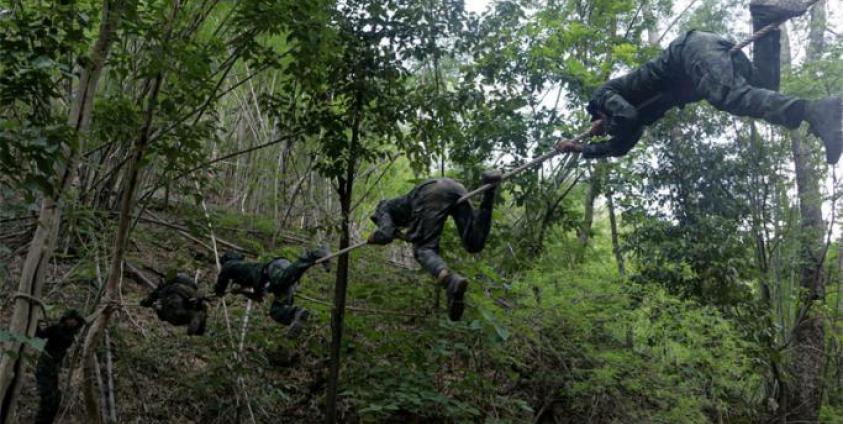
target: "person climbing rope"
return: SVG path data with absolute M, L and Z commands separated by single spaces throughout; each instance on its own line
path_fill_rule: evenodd
M 231 292 L 242 294 L 251 300 L 262 302 L 267 291 L 275 295 L 270 309 L 270 318 L 288 327 L 288 336 L 293 338 L 298 335 L 309 317 L 309 311 L 294 304 L 294 295 L 299 281 L 306 271 L 318 262 L 329 270 L 329 262 L 318 260 L 330 256 L 328 249 L 324 247 L 304 252 L 297 260 L 292 262 L 280 256 L 265 263 L 245 261 L 245 256 L 237 252 L 227 252 L 219 259 L 222 267 L 215 286 L 215 294 L 219 297 L 224 296 L 230 282 L 234 285 Z
M 464 310 L 464 296 L 468 283 L 467 279 L 450 270 L 439 254 L 440 240 L 447 216 L 453 216 L 464 247 L 470 254 L 483 250 L 491 225 L 491 218 L 495 192 L 494 188 L 485 191 L 479 211 L 475 214 L 470 202 L 459 202 L 467 192 L 463 185 L 450 178 L 440 178 L 426 181 L 418 185 L 405 195 L 380 202 L 370 219 L 379 227 L 368 239 L 368 244 L 387 244 L 397 238 L 413 243 L 414 257 L 423 269 L 433 275 L 446 290 L 450 320 L 455 321 L 460 319 Z M 482 184 L 496 185 L 500 182 L 502 174 L 498 171 L 487 171 L 482 176 Z M 403 233 L 399 232 L 399 228 L 407 230 Z
M 803 121 L 808 122 L 812 133 L 824 142 L 827 163 L 836 164 L 843 149 L 843 102 L 840 97 L 833 96 L 818 100 L 809 100 L 783 95 L 775 91 L 779 87 L 780 31 L 774 30 L 755 40 L 754 66 L 741 51 L 733 52 L 734 42 L 713 33 L 693 30 L 673 41 L 661 55 L 628 74 L 608 81 L 594 93 L 587 107 L 593 122 L 589 135 L 602 135 L 606 133 L 612 136 L 608 142 L 583 144 L 577 141 L 563 140 L 557 143 L 557 149 L 564 153 L 580 152 L 586 158 L 598 158 L 608 156 L 624 156 L 639 140 L 645 127 L 659 120 L 669 109 L 704 99 L 718 109 L 735 115 L 762 119 L 770 123 L 792 129 L 798 128 Z M 758 33 L 762 28 L 804 14 L 808 5 L 792 0 L 753 0 L 750 5 L 754 30 Z
M 292 262 L 284 258 L 277 258 L 267 263 L 263 271 L 267 277 L 268 283 L 267 290 L 275 296 L 270 309 L 270 318 L 288 327 L 287 336 L 295 339 L 300 333 L 310 314 L 308 310 L 294 304 L 294 295 L 299 281 L 306 271 L 315 264 L 318 259 L 331 255 L 327 248 L 322 247 L 317 249 L 308 251 L 301 255 L 296 261 Z M 326 271 L 330 270 L 330 262 L 321 262 Z

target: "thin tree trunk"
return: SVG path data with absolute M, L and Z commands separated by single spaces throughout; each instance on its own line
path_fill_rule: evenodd
M 103 401 L 100 405 L 99 417 L 103 421 L 107 421 L 107 412 L 106 407 L 107 403 L 105 391 L 105 385 L 103 381 L 101 367 L 98 356 L 95 353 L 93 361 L 95 369 L 95 374 L 97 386 L 99 389 L 99 393 L 100 397 Z
M 821 312 L 811 307 L 823 299 L 825 293 L 823 269 L 824 242 L 823 235 L 825 231 L 822 216 L 822 198 L 820 192 L 820 178 L 809 148 L 806 144 L 802 132 L 795 130 L 790 133 L 800 211 L 801 227 L 800 241 L 801 245 L 800 284 L 804 292 L 800 311 L 797 315 L 794 330 L 794 344 L 790 366 L 793 379 L 792 386 L 788 392 L 788 421 L 818 422 L 823 394 L 823 373 L 825 362 L 824 320 Z M 824 28 L 826 23 L 825 1 L 821 0 L 813 7 L 807 59 L 810 62 L 818 59 L 823 49 L 822 31 L 815 28 Z
M 600 191 L 601 179 L 601 167 L 602 163 L 596 163 L 592 168 L 591 176 L 587 190 L 585 200 L 583 221 L 579 230 L 578 239 L 580 246 L 580 261 L 584 258 L 586 249 L 590 238 L 590 233 L 592 228 L 594 216 L 594 203 Z
M 39 299 L 42 295 L 46 269 L 55 248 L 62 215 L 61 195 L 66 192 L 73 180 L 78 159 L 77 153 L 72 151 L 65 166 L 61 166 L 56 170 L 57 182 L 56 191 L 46 195 L 42 201 L 39 218 L 39 223 L 32 240 L 19 280 L 18 291 Z M 73 127 L 80 141 L 77 151 L 81 150 L 90 125 L 94 99 L 98 84 L 119 20 L 122 4 L 121 0 L 103 0 L 100 32 L 89 54 L 87 65 L 82 70 L 69 115 L 68 124 Z M 3 349 L 5 353 L 0 360 L 0 424 L 12 422 L 17 395 L 20 389 L 20 375 L 23 370 L 24 352 L 25 346 L 17 342 L 9 342 Z M 24 334 L 30 337 L 34 335 L 40 313 L 28 300 L 19 297 L 15 302 L 15 307 L 9 327 L 9 332 L 13 334 Z
M 580 247 L 579 260 L 583 260 L 585 256 L 585 252 L 588 244 L 593 223 L 594 207 L 594 203 L 600 191 L 601 183 L 601 179 L 608 164 L 605 159 L 601 159 L 593 164 L 591 177 L 589 180 L 589 185 L 587 190 L 584 208 L 584 218 L 578 236 Z M 609 36 L 615 36 L 617 29 L 617 18 L 611 20 Z M 608 49 L 606 61 L 611 64 L 613 51 Z M 609 78 L 609 72 L 604 72 L 603 79 Z
M 334 298 L 334 305 L 332 310 L 331 329 L 332 333 L 330 367 L 327 400 L 326 422 L 330 424 L 337 424 L 337 399 L 343 324 L 346 300 L 346 295 L 348 280 L 348 253 L 339 257 L 338 262 Z M 340 183 L 342 187 L 340 197 L 342 212 L 342 233 L 339 248 L 344 249 L 350 245 L 350 224 L 349 219 L 351 199 L 352 179 L 345 179 Z
M 342 336 L 348 279 L 349 255 L 347 253 L 340 256 L 338 260 L 331 325 L 332 336 L 331 345 L 331 352 L 326 411 L 326 423 L 333 424 L 337 423 L 337 399 L 341 353 Z M 361 119 L 360 113 L 361 99 L 356 99 L 350 146 L 350 153 L 345 176 L 338 179 L 342 223 L 341 229 L 340 250 L 350 246 L 351 230 L 351 212 L 355 165 L 356 150 L 358 142 Z
M 619 244 L 619 237 L 614 204 L 613 197 L 613 193 L 607 191 L 606 196 L 610 223 L 612 247 L 618 269 L 619 274 L 621 278 L 625 278 L 625 266 L 623 256 Z
M 101 423 L 99 414 L 98 399 L 95 388 L 95 380 L 93 359 L 96 347 L 100 344 L 104 329 L 115 309 L 114 304 L 117 300 L 118 287 L 122 274 L 122 266 L 128 239 L 128 235 L 132 220 L 131 212 L 134 204 L 134 197 L 142 165 L 142 161 L 147 149 L 152 127 L 152 121 L 163 77 L 160 73 L 154 79 L 151 93 L 148 102 L 144 125 L 132 151 L 132 155 L 126 168 L 126 175 L 124 181 L 118 227 L 115 238 L 109 274 L 103 294 L 103 302 L 105 306 L 102 312 L 96 316 L 86 336 L 83 351 L 83 368 L 84 372 L 83 391 L 87 414 L 87 422 L 97 424 Z

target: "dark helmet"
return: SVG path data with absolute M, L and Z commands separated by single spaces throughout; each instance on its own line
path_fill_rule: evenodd
M 76 331 L 83 326 L 86 322 L 85 318 L 76 310 L 69 310 L 64 313 L 60 319 L 60 323 L 64 326 Z

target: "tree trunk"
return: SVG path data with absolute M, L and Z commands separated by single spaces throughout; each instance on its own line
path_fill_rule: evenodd
M 618 269 L 619 275 L 621 278 L 625 278 L 625 264 L 619 244 L 619 239 L 617 223 L 613 198 L 613 194 L 610 190 L 606 195 L 608 211 L 610 223 L 612 247 Z
M 790 368 L 793 379 L 788 395 L 787 421 L 818 422 L 823 392 L 823 373 L 825 362 L 824 321 L 821 312 L 811 307 L 824 298 L 823 258 L 824 253 L 823 236 L 825 230 L 822 218 L 822 198 L 820 192 L 820 177 L 810 150 L 804 142 L 804 135 L 798 129 L 790 132 L 800 211 L 801 227 L 800 241 L 801 245 L 800 284 L 804 292 L 800 311 L 797 315 L 793 335 L 793 346 Z M 823 46 L 822 34 L 826 24 L 825 1 L 821 0 L 813 7 L 807 61 L 816 60 L 822 52 Z
M 601 185 L 602 171 L 604 165 L 603 161 L 597 162 L 592 168 L 591 176 L 587 190 L 585 200 L 583 221 L 579 230 L 578 239 L 580 246 L 580 261 L 585 257 L 585 251 L 588 245 L 594 217 L 594 204 L 596 199 L 599 194 Z
M 58 167 L 56 171 L 57 183 L 55 192 L 45 195 L 40 208 L 39 222 L 32 240 L 19 280 L 18 291 L 34 298 L 40 298 L 42 294 L 46 269 L 55 248 L 62 214 L 60 197 L 70 186 L 73 180 L 78 159 L 77 152 L 81 150 L 90 125 L 93 103 L 98 84 L 120 16 L 122 2 L 118 0 L 103 0 L 100 33 L 89 54 L 89 60 L 81 72 L 79 83 L 71 107 L 68 122 L 74 129 L 80 144 L 76 151 L 70 154 L 65 166 Z M 23 369 L 24 345 L 17 342 L 11 342 L 2 350 L 6 352 L 0 360 L 0 424 L 11 422 L 20 385 L 19 375 Z M 9 332 L 13 334 L 24 334 L 30 337 L 34 335 L 40 313 L 28 300 L 19 297 L 15 302 L 15 307 L 9 327 Z
M 115 308 L 113 302 L 117 301 L 118 286 L 121 279 L 124 256 L 127 244 L 129 231 L 132 221 L 131 213 L 134 203 L 134 197 L 142 165 L 143 158 L 147 149 L 152 127 L 152 121 L 163 77 L 160 73 L 154 79 L 145 117 L 144 125 L 134 147 L 126 167 L 121 203 L 118 228 L 115 237 L 108 278 L 103 293 L 102 302 L 106 305 L 101 313 L 97 315 L 90 327 L 86 336 L 83 348 L 83 368 L 84 372 L 83 391 L 87 414 L 87 422 L 95 424 L 101 423 L 98 392 L 96 388 L 96 381 L 94 355 L 96 347 L 100 345 L 104 330 Z
M 331 328 L 332 333 L 330 367 L 327 399 L 326 422 L 332 424 L 337 423 L 337 402 L 338 384 L 341 354 L 342 332 L 348 280 L 348 253 L 338 257 L 338 262 L 334 298 L 334 306 L 332 311 Z M 352 179 L 343 178 L 340 182 L 341 191 L 340 196 L 342 215 L 342 233 L 339 248 L 344 249 L 350 245 L 350 224 L 349 220 L 351 200 Z
M 331 352 L 326 411 L 326 423 L 333 424 L 337 423 L 337 400 L 343 325 L 348 279 L 349 257 L 347 252 L 338 258 L 337 272 L 331 323 L 332 338 L 331 343 Z M 355 151 L 359 141 L 359 132 L 361 120 L 360 111 L 361 101 L 357 98 L 352 126 L 349 160 L 344 177 L 338 178 L 338 182 L 342 222 L 341 229 L 340 250 L 350 246 L 352 201 L 355 165 Z

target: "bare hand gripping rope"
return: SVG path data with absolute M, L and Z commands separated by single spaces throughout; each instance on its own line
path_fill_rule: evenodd
M 536 166 L 562 153 L 561 151 L 555 149 L 519 166 L 504 174 L 502 176 L 499 182 L 492 184 L 485 184 L 469 192 L 461 197 L 457 203 L 462 203 L 475 196 L 489 190 L 504 181 L 526 170 Z M 734 54 L 740 51 L 745 47 L 775 30 L 790 18 L 781 21 L 769 24 L 734 46 L 728 52 Z M 368 244 L 368 241 L 361 241 L 338 251 L 332 254 L 315 261 L 316 264 L 324 262 L 336 257 L 357 249 Z M 581 142 L 596 134 L 589 130 L 578 135 L 566 141 Z M 657 95 L 636 106 L 640 110 L 651 105 L 660 99 L 662 95 Z M 593 124 L 592 128 L 599 126 L 603 120 L 595 120 Z M 820 0 L 810 0 L 807 4 L 808 8 Z

